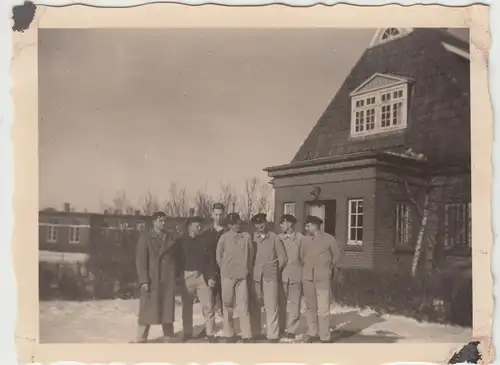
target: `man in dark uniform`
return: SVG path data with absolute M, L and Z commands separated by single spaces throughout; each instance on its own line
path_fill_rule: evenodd
M 140 297 L 138 322 L 139 326 L 136 342 L 147 342 L 150 325 L 162 325 L 164 341 L 169 342 L 174 339 L 175 293 L 175 283 L 178 272 L 179 248 L 172 233 L 165 230 L 166 214 L 160 211 L 153 214 L 153 228 L 141 234 L 136 249 L 136 264 L 140 289 Z
M 279 287 L 281 272 L 287 262 L 286 252 L 278 235 L 268 230 L 267 223 L 266 214 L 260 213 L 252 217 L 251 222 L 253 223 L 255 230 L 253 237 L 254 250 L 253 279 L 250 285 L 250 302 L 252 326 L 252 333 L 257 339 L 261 334 L 262 330 L 261 313 L 262 304 L 264 306 L 266 315 L 266 337 L 269 342 L 278 342 L 279 340 Z
M 223 224 L 224 217 L 225 211 L 225 206 L 221 203 L 215 203 L 212 207 L 212 225 L 204 234 L 208 245 L 209 253 L 212 255 L 214 262 L 216 258 L 216 251 L 217 245 L 222 234 L 227 231 Z M 213 297 L 213 301 L 216 311 L 220 312 L 221 317 L 222 315 L 223 308 L 221 295 L 222 289 L 221 291 L 220 269 L 217 264 L 216 268 L 215 285 L 212 289 Z
M 287 254 L 287 263 L 282 273 L 280 303 L 280 326 L 282 331 L 287 339 L 295 339 L 297 335 L 297 331 L 300 319 L 300 307 L 302 292 L 302 264 L 300 260 L 300 248 L 303 235 L 295 230 L 296 219 L 293 215 L 285 214 L 280 218 L 280 229 L 281 231 L 280 238 Z
M 214 334 L 215 320 L 212 289 L 215 285 L 216 266 L 215 257 L 209 254 L 207 244 L 204 238 L 201 234 L 203 221 L 202 217 L 192 217 L 187 220 L 187 235 L 180 239 L 181 252 L 179 265 L 182 272 L 179 281 L 182 300 L 182 317 L 184 337 L 184 341 L 187 341 L 193 337 L 193 306 L 195 297 L 199 300 L 205 321 L 205 328 L 200 335 L 206 336 L 209 342 L 214 342 Z
M 309 215 L 306 220 L 306 230 L 307 234 L 301 242 L 300 251 L 300 258 L 303 265 L 302 268 L 303 290 L 306 304 L 306 319 L 308 330 L 306 342 L 314 342 L 319 338 L 320 342 L 331 342 L 330 329 L 331 283 L 333 276 L 333 271 L 340 258 L 340 248 L 335 238 L 331 235 L 321 231 L 321 226 L 323 222 L 319 217 Z

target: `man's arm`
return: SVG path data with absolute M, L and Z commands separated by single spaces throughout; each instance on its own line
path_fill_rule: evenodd
M 254 250 L 254 243 L 252 237 L 252 235 L 248 234 L 244 237 L 246 238 L 246 243 L 245 243 L 247 247 L 246 254 L 247 255 L 246 260 L 248 271 L 250 273 L 252 273 L 254 264 L 255 253 Z
M 149 284 L 150 280 L 149 278 L 148 261 L 148 253 L 146 239 L 144 235 L 141 235 L 138 241 L 136 248 L 136 266 L 138 278 L 139 285 L 145 284 Z
M 335 267 L 336 267 L 341 257 L 341 250 L 339 245 L 335 237 L 333 237 L 330 243 L 330 250 L 332 254 L 332 266 Z
M 182 240 L 183 239 L 179 238 L 175 240 L 175 241 L 173 249 L 174 250 L 175 264 L 176 264 L 175 269 L 175 278 L 178 279 L 182 277 L 184 269 L 184 254 L 182 244 Z
M 204 244 L 206 253 L 207 265 L 207 269 L 206 276 L 207 274 L 207 279 L 210 279 L 215 280 L 217 275 L 217 269 L 216 254 L 214 249 L 213 248 L 214 243 L 210 240 L 210 237 L 205 237 Z
M 217 244 L 216 251 L 216 262 L 219 267 L 221 267 L 221 264 L 224 252 L 224 244 L 225 246 L 224 239 L 224 233 L 220 238 Z
M 286 265 L 287 263 L 287 254 L 282 241 L 280 237 L 276 235 L 274 242 L 275 247 L 278 261 L 278 264 L 281 271 Z

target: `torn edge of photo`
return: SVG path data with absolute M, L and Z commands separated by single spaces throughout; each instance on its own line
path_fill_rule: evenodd
M 493 118 L 488 86 L 489 27 L 487 6 L 354 6 L 345 4 L 299 8 L 280 5 L 258 7 L 196 6 L 160 3 L 128 8 L 101 8 L 79 5 L 63 7 L 34 6 L 14 11 L 12 72 L 14 109 L 15 219 L 13 250 L 20 305 L 16 336 L 20 363 L 48 363 L 64 360 L 92 363 L 168 362 L 178 364 L 229 361 L 238 364 L 272 362 L 358 364 L 379 364 L 403 361 L 434 363 L 492 363 L 492 290 L 491 163 Z

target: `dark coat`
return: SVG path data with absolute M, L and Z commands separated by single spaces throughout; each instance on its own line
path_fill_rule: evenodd
M 179 274 L 178 266 L 179 248 L 172 233 L 167 232 L 163 234 L 158 234 L 153 229 L 142 234 L 138 241 L 136 253 L 136 262 L 139 284 L 148 283 L 150 288 L 148 292 L 141 290 L 139 309 L 139 324 L 144 325 L 173 323 L 175 319 L 175 282 L 176 278 Z

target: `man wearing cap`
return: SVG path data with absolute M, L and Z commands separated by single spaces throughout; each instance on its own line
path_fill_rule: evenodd
M 166 213 L 159 211 L 152 214 L 153 228 L 141 234 L 136 249 L 136 265 L 140 290 L 138 325 L 138 334 L 136 342 L 147 342 L 150 325 L 158 324 L 162 325 L 164 341 L 169 342 L 174 339 L 175 292 L 175 282 L 178 271 L 179 248 L 172 233 L 165 231 Z
M 266 214 L 260 213 L 252 217 L 251 221 L 255 229 L 253 236 L 254 249 L 255 255 L 253 269 L 253 285 L 250 285 L 251 297 L 250 295 L 252 327 L 252 332 L 255 336 L 259 336 L 262 331 L 261 309 L 263 304 L 266 312 L 266 336 L 269 342 L 279 342 L 279 313 L 278 309 L 279 291 L 279 285 L 281 272 L 287 261 L 287 256 L 282 243 L 278 235 L 272 232 L 267 229 L 267 223 Z
M 333 270 L 340 258 L 340 248 L 335 238 L 331 235 L 321 231 L 322 220 L 315 216 L 309 215 L 306 219 L 306 231 L 308 235 L 303 238 L 300 250 L 300 258 L 302 262 L 303 288 L 306 305 L 306 318 L 308 329 L 307 338 L 307 342 L 312 342 L 316 341 L 318 337 L 321 342 L 330 342 L 331 338 L 330 333 L 330 314 L 331 292 L 331 282 L 333 275 Z
M 280 238 L 286 251 L 287 257 L 287 263 L 282 272 L 282 285 L 280 299 L 280 325 L 282 332 L 285 332 L 285 338 L 290 339 L 295 339 L 300 319 L 300 305 L 302 290 L 302 264 L 300 260 L 300 248 L 303 235 L 295 230 L 296 219 L 293 215 L 285 214 L 280 218 Z
M 227 218 L 229 230 L 220 237 L 217 247 L 216 254 L 216 261 L 220 268 L 221 272 L 222 300 L 224 309 L 223 316 L 224 320 L 223 327 L 224 336 L 226 342 L 233 342 L 235 337 L 233 321 L 234 308 L 240 310 L 238 314 L 242 338 L 243 342 L 251 342 L 252 336 L 248 302 L 248 278 L 251 272 L 253 252 L 252 251 L 252 240 L 250 234 L 242 231 L 242 221 L 237 213 L 230 213 Z
M 214 262 L 216 258 L 216 252 L 217 244 L 219 240 L 222 235 L 226 230 L 223 224 L 224 215 L 225 211 L 225 206 L 221 203 L 215 203 L 212 207 L 212 225 L 204 234 L 206 238 L 209 250 L 209 253 L 212 255 Z M 216 310 L 221 312 L 221 316 L 223 310 L 221 294 L 221 288 L 220 269 L 216 263 L 216 274 L 215 278 L 216 284 L 212 289 L 213 301 Z
M 182 273 L 179 282 L 182 301 L 182 317 L 184 337 L 185 342 L 193 337 L 193 307 L 194 299 L 197 297 L 201 305 L 202 311 L 205 321 L 205 329 L 204 333 L 210 342 L 214 342 L 214 328 L 215 324 L 214 307 L 212 293 L 212 289 L 215 285 L 216 267 L 215 258 L 209 253 L 207 243 L 201 234 L 202 230 L 203 220 L 201 217 L 192 217 L 187 220 L 187 235 L 180 239 L 181 253 L 179 261 L 179 266 Z

